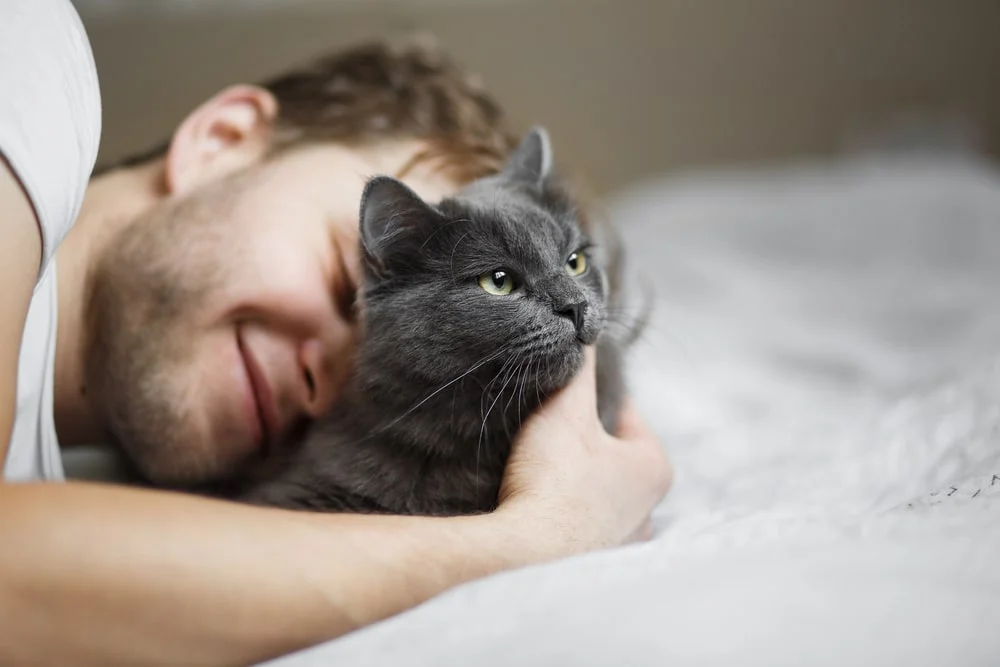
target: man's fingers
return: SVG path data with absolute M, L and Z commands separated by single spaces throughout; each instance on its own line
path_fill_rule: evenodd
M 623 440 L 635 440 L 649 437 L 653 437 L 650 429 L 642 419 L 631 398 L 626 397 L 618 417 L 618 432 L 616 435 Z
M 619 419 L 619 425 L 617 437 L 624 440 L 656 440 L 657 436 L 643 419 L 639 413 L 634 403 L 630 397 L 627 397 L 622 406 Z
M 657 435 L 640 415 L 631 399 L 627 398 L 624 403 L 620 416 L 618 433 L 617 438 L 622 441 L 634 444 L 632 450 L 641 456 L 641 464 L 646 474 L 651 475 L 661 499 L 673 484 L 674 470 Z

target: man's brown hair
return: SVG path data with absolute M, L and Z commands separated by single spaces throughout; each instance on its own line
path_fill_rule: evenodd
M 518 138 L 508 130 L 500 105 L 473 78 L 462 72 L 436 43 L 427 39 L 413 39 L 401 44 L 370 42 L 342 50 L 258 84 L 275 95 L 279 106 L 273 148 L 278 151 L 308 142 L 329 141 L 350 145 L 368 145 L 390 139 L 418 139 L 429 147 L 414 158 L 397 176 L 401 176 L 418 161 L 430 160 L 459 182 L 467 182 L 497 171 Z M 163 155 L 168 143 L 126 160 L 115 166 L 135 165 Z

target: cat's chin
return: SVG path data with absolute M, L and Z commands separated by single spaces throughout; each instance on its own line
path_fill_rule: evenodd
M 574 340 L 559 349 L 557 353 L 551 354 L 540 360 L 538 378 L 542 389 L 546 394 L 561 389 L 571 382 L 583 365 L 584 357 L 583 345 L 579 341 Z

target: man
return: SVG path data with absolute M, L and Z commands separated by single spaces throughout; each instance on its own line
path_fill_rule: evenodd
M 100 133 L 97 79 L 83 29 L 67 0 L 31 0 L 0 7 L 0 281 L 0 452 L 5 453 L 5 483 L 0 485 L 0 664 L 243 664 L 265 659 L 362 627 L 478 576 L 642 538 L 650 511 L 669 487 L 670 469 L 660 447 L 630 408 L 618 438 L 603 433 L 596 417 L 592 353 L 579 377 L 526 425 L 511 458 L 498 510 L 486 516 L 450 518 L 315 515 L 251 507 L 163 491 L 62 481 L 59 449 L 101 440 L 117 444 L 146 478 L 163 487 L 220 479 L 267 453 L 267 445 L 331 406 L 344 377 L 356 333 L 349 306 L 357 279 L 357 205 L 366 176 L 396 173 L 426 198 L 438 198 L 497 168 L 513 141 L 494 102 L 431 50 L 374 46 L 348 51 L 262 86 L 229 86 L 187 115 L 163 150 L 88 180 Z M 274 413 L 260 417 L 262 400 Z

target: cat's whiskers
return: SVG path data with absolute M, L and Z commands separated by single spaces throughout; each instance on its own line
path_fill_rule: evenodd
M 526 401 L 525 396 L 525 390 L 528 379 L 531 377 L 532 368 L 534 364 L 534 357 L 529 357 L 526 371 L 521 383 L 521 388 L 518 403 L 518 428 L 523 424 L 522 411 L 522 407 Z
M 539 384 L 540 372 L 543 359 L 540 357 L 538 360 L 538 368 L 535 373 L 535 383 L 536 401 L 536 405 L 541 405 L 541 400 L 539 388 Z
M 520 381 L 527 364 L 527 360 L 522 358 L 513 376 L 514 382 L 510 397 L 507 401 L 501 414 L 505 434 L 508 439 L 512 438 L 507 418 L 511 404 L 518 395 L 518 385 Z M 502 396 L 503 390 L 500 391 Z
M 514 354 L 503 363 L 497 372 L 483 388 L 481 393 L 480 402 L 481 419 L 483 426 L 481 430 L 479 442 L 477 443 L 476 456 L 476 463 L 474 480 L 477 504 L 479 504 L 479 494 L 480 490 L 479 485 L 480 455 L 481 450 L 480 447 L 483 435 L 482 429 L 485 425 L 486 419 L 486 411 L 485 404 L 490 389 L 504 371 L 509 363 L 513 362 Z
M 523 423 L 522 409 L 526 403 L 525 394 L 525 390 L 528 380 L 531 376 L 533 366 L 536 358 L 532 355 L 527 357 L 525 364 L 525 371 L 520 381 L 520 389 L 515 388 L 518 396 L 517 403 L 518 416 L 517 419 L 517 428 L 520 429 Z
M 482 423 L 479 439 L 477 446 L 476 461 L 476 473 L 475 477 L 476 481 L 477 505 L 479 502 L 479 492 L 480 464 L 482 445 L 486 431 L 486 425 L 490 415 L 494 407 L 500 399 L 514 373 L 509 371 L 501 388 L 496 397 L 485 414 Z
M 375 431 L 372 435 L 384 431 L 393 426 L 419 408 L 438 394 L 445 389 L 466 377 L 473 372 L 487 363 L 509 350 L 513 345 L 507 344 L 496 351 L 487 355 L 476 362 L 466 371 L 455 378 L 447 382 L 402 414 Z
M 488 413 L 486 411 L 485 402 L 488 401 L 493 394 L 489 389 L 503 375 L 503 381 L 505 387 L 509 375 L 503 371 L 513 370 L 515 362 L 517 364 L 517 354 L 512 354 L 504 363 L 483 390 L 482 394 L 479 398 L 479 416 L 485 423 Z M 500 387 L 500 391 L 497 395 L 498 400 L 503 393 L 504 387 Z M 493 402 L 496 403 L 496 398 Z
M 520 380 L 521 374 L 524 370 L 525 366 L 525 359 L 522 359 L 518 366 L 516 373 L 516 377 L 514 386 L 515 390 L 507 401 L 504 407 L 504 412 L 508 411 L 514 399 L 517 395 L 516 389 Z
M 485 403 L 489 400 L 489 396 L 493 396 L 489 392 L 491 388 L 504 372 L 510 363 L 511 365 L 515 360 L 515 356 L 513 355 L 508 358 L 492 378 L 483 388 L 481 394 L 480 403 L 481 419 L 485 419 Z

